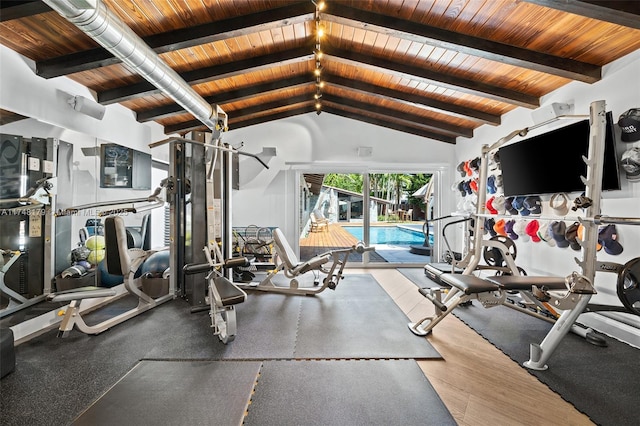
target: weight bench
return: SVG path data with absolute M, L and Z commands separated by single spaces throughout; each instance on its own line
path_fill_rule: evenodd
M 254 282 L 247 284 L 237 284 L 244 289 L 300 295 L 315 295 L 328 288 L 335 290 L 340 280 L 349 255 L 354 252 L 361 253 L 375 249 L 371 247 L 365 247 L 361 242 L 349 248 L 334 250 L 316 256 L 307 261 L 300 262 L 280 229 L 276 227 L 273 231 L 275 254 L 274 261 L 276 265 L 275 269 L 270 272 L 265 279 L 258 283 Z M 299 287 L 298 277 L 309 272 L 314 273 L 314 287 Z M 276 285 L 272 280 L 280 271 L 291 280 L 288 287 Z M 326 275 L 319 287 L 321 273 Z
M 125 291 L 117 288 L 87 287 L 79 289 L 74 289 L 50 294 L 47 299 L 52 302 L 70 302 L 65 311 L 58 333 L 58 337 L 66 337 L 71 330 L 75 327 L 80 331 L 87 334 L 98 334 L 137 315 L 173 298 L 173 294 L 164 295 L 154 299 L 139 288 L 139 280 L 135 278 L 135 274 L 144 261 L 156 251 L 147 251 L 135 248 L 129 249 L 127 243 L 127 233 L 122 217 L 114 216 L 105 219 L 105 258 L 107 273 L 126 276 L 123 285 Z M 92 326 L 87 325 L 82 317 L 80 307 L 82 300 L 99 298 L 116 297 L 128 293 L 138 297 L 138 306 L 114 317 Z
M 538 277 L 503 275 L 481 278 L 474 275 L 464 274 L 443 273 L 438 277 L 443 284 L 451 288 L 443 301 L 441 297 L 444 289 L 438 287 L 419 289 L 420 294 L 430 300 L 436 308 L 436 316 L 424 318 L 417 322 L 408 324 L 411 331 L 415 334 L 422 336 L 429 334 L 435 326 L 439 322 L 459 305 L 468 304 L 472 299 L 476 299 L 486 308 L 502 305 L 512 308 L 548 321 L 551 318 L 537 312 L 542 310 L 547 311 L 551 308 L 545 305 L 536 295 L 547 295 L 546 290 L 567 290 L 564 277 Z M 519 292 L 525 301 L 525 304 L 531 306 L 534 310 L 508 302 L 506 296 L 509 291 Z
M 571 312 L 583 298 L 588 297 L 595 291 L 591 285 L 580 278 L 579 274 L 574 273 L 568 277 L 502 275 L 483 278 L 466 274 L 440 274 L 441 283 L 452 287 L 442 301 L 443 288 L 420 288 L 419 293 L 431 301 L 436 308 L 436 316 L 424 318 L 417 322 L 407 324 L 415 335 L 423 336 L 428 335 L 439 322 L 459 305 L 468 304 L 474 297 L 486 308 L 502 305 L 521 312 L 555 324 L 561 316 L 570 318 L 572 332 L 584 338 L 590 343 L 600 346 L 606 346 L 606 341 L 591 329 L 575 324 L 575 319 L 581 312 Z M 538 368 L 535 360 L 540 358 L 539 345 L 532 344 L 531 362 L 524 364 L 530 368 Z M 507 299 L 508 292 L 517 292 L 521 297 L 523 302 L 519 305 Z M 565 296 L 556 296 L 549 291 L 562 292 Z M 560 315 L 554 308 L 566 311 Z

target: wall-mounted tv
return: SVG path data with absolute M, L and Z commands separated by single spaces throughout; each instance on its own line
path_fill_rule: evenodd
M 590 127 L 589 120 L 583 120 L 558 129 L 499 148 L 499 155 L 503 179 L 504 196 L 517 196 L 551 194 L 559 192 L 583 192 L 585 187 L 579 176 L 586 176 L 586 165 L 582 159 L 588 152 Z M 602 190 L 620 190 L 619 170 L 616 156 L 614 123 L 612 113 L 608 112 L 606 116 L 606 130 Z

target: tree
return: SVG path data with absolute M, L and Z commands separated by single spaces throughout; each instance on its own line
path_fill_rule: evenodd
M 324 185 L 347 190 L 353 192 L 362 193 L 363 187 L 363 178 L 361 174 L 336 174 L 332 173 L 326 175 L 323 182 Z

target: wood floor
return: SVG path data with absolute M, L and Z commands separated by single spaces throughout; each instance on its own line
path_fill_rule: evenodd
M 448 315 L 427 338 L 444 359 L 419 361 L 420 367 L 456 420 L 461 426 L 496 425 L 593 425 L 587 416 L 581 413 L 516 363 L 452 315 Z M 348 273 L 367 273 L 373 275 L 376 279 L 411 320 L 415 321 L 434 313 L 433 305 L 418 293 L 415 285 L 395 269 L 349 269 Z
M 335 223 L 331 223 L 327 226 L 322 228 L 318 231 L 309 233 L 306 237 L 300 239 L 300 247 L 322 247 L 326 248 L 333 247 L 351 247 L 359 241 L 340 225 Z

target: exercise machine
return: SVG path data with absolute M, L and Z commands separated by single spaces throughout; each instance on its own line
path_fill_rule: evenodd
M 222 254 L 218 246 L 214 245 L 212 254 L 207 247 L 203 249 L 208 263 L 185 265 L 184 272 L 188 275 L 207 272 L 208 293 L 207 302 L 209 306 L 209 312 L 213 334 L 218 336 L 221 342 L 226 344 L 234 340 L 237 332 L 235 305 L 242 303 L 246 300 L 247 294 L 230 280 L 223 275 L 223 270 L 248 264 L 248 258 L 240 257 L 222 260 Z
M 348 261 L 350 253 L 362 253 L 375 250 L 375 247 L 367 247 L 361 242 L 351 247 L 329 251 L 314 257 L 304 262 L 300 262 L 280 229 L 276 227 L 273 231 L 273 243 L 275 251 L 274 261 L 275 267 L 262 281 L 239 285 L 242 289 L 297 295 L 313 295 L 318 294 L 328 288 L 335 290 L 343 276 L 343 271 Z M 299 281 L 300 276 L 310 272 L 314 275 L 313 287 L 301 287 Z M 273 280 L 280 272 L 289 280 L 289 286 L 276 285 Z M 324 278 L 320 278 L 323 273 Z
M 0 319 L 16 312 L 42 302 L 50 291 L 50 282 L 45 275 L 45 270 L 42 266 L 45 258 L 40 262 L 34 273 L 28 271 L 30 265 L 37 261 L 28 256 L 45 256 L 41 240 L 43 232 L 50 232 L 50 226 L 45 226 L 45 230 L 41 229 L 43 223 L 51 225 L 49 216 L 51 201 L 54 193 L 55 179 L 46 177 L 37 181 L 34 187 L 30 188 L 23 197 L 0 200 L 0 205 L 8 205 L 13 207 L 4 208 L 0 210 L 0 214 L 8 221 L 2 225 L 8 230 L 9 221 L 16 227 L 10 230 L 12 234 L 20 229 L 19 222 L 25 223 L 24 216 L 31 227 L 27 232 L 27 236 L 33 236 L 36 242 L 32 243 L 28 242 L 29 238 L 15 236 L 13 243 L 19 244 L 21 248 L 16 250 L 0 248 L 0 294 L 8 299 L 6 306 L 0 310 Z M 15 290 L 9 286 L 8 282 L 16 282 Z M 27 258 L 24 265 L 20 260 L 23 255 Z M 34 283 L 41 273 L 40 284 Z M 49 283 L 43 286 L 42 281 Z M 6 237 L 10 237 L 8 231 Z
M 138 300 L 137 306 L 121 314 L 91 326 L 87 325 L 82 316 L 80 304 L 83 300 L 116 296 L 120 295 L 116 288 L 85 287 L 50 294 L 47 299 L 52 302 L 69 302 L 58 330 L 58 337 L 66 337 L 75 326 L 79 331 L 88 334 L 98 334 L 169 300 L 173 299 L 174 295 L 170 290 L 156 298 L 151 297 L 139 288 L 139 278 L 134 277 L 143 262 L 156 252 L 155 250 L 147 251 L 135 248 L 128 248 L 126 229 L 123 218 L 119 216 L 110 216 L 105 219 L 105 259 L 108 273 L 125 276 L 124 287 L 127 293 L 135 296 Z

